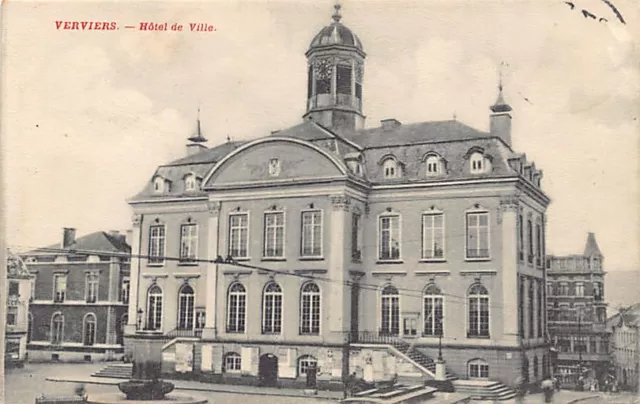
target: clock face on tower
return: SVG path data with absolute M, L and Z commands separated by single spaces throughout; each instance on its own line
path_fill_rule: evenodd
M 329 79 L 332 74 L 332 65 L 331 61 L 327 59 L 316 61 L 315 66 L 315 76 L 317 80 L 322 80 Z

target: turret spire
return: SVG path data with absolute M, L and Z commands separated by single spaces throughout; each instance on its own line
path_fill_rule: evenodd
M 190 141 L 196 143 L 203 143 L 208 141 L 202 134 L 201 130 L 200 115 L 200 107 L 198 107 L 197 114 L 197 124 L 196 131 L 192 136 L 187 139 Z
M 503 90 L 503 68 L 509 65 L 505 62 L 501 62 L 498 70 L 499 74 L 499 80 L 498 87 L 499 93 L 496 102 L 490 107 L 491 111 L 495 113 L 508 112 L 512 110 L 511 106 L 504 101 Z

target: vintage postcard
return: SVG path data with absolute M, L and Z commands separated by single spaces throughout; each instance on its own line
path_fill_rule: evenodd
M 7 1 L 2 3 L 1 131 L 5 268 L 0 294 L 4 353 L 4 401 L 9 404 L 167 402 L 301 403 L 310 400 L 381 403 L 546 402 L 637 403 L 640 374 L 640 142 L 640 63 L 639 42 L 640 6 L 633 0 L 403 1 L 344 0 L 142 1 Z

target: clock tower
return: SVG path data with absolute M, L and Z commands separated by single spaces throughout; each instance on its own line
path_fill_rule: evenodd
M 313 120 L 322 125 L 339 132 L 344 130 L 349 131 L 363 129 L 365 117 L 362 112 L 362 89 L 365 55 L 361 42 L 353 32 L 341 23 L 340 5 L 336 3 L 331 25 L 325 27 L 314 37 L 306 54 L 308 61 L 308 81 L 307 106 L 304 118 Z

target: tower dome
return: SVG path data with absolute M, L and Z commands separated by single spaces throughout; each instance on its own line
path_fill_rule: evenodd
M 336 3 L 331 25 L 324 27 L 313 39 L 306 54 L 308 61 L 307 110 L 303 118 L 313 120 L 331 129 L 352 131 L 361 129 L 364 125 L 364 116 L 362 110 L 362 94 L 365 54 L 360 40 L 351 30 L 341 23 L 340 5 Z
M 364 49 L 360 40 L 350 29 L 340 22 L 341 18 L 340 9 L 341 7 L 339 3 L 334 6 L 335 12 L 332 17 L 333 21 L 329 26 L 323 27 L 312 40 L 310 44 L 308 53 L 318 49 L 330 46 L 339 46 L 343 47 L 354 48 L 364 53 Z

